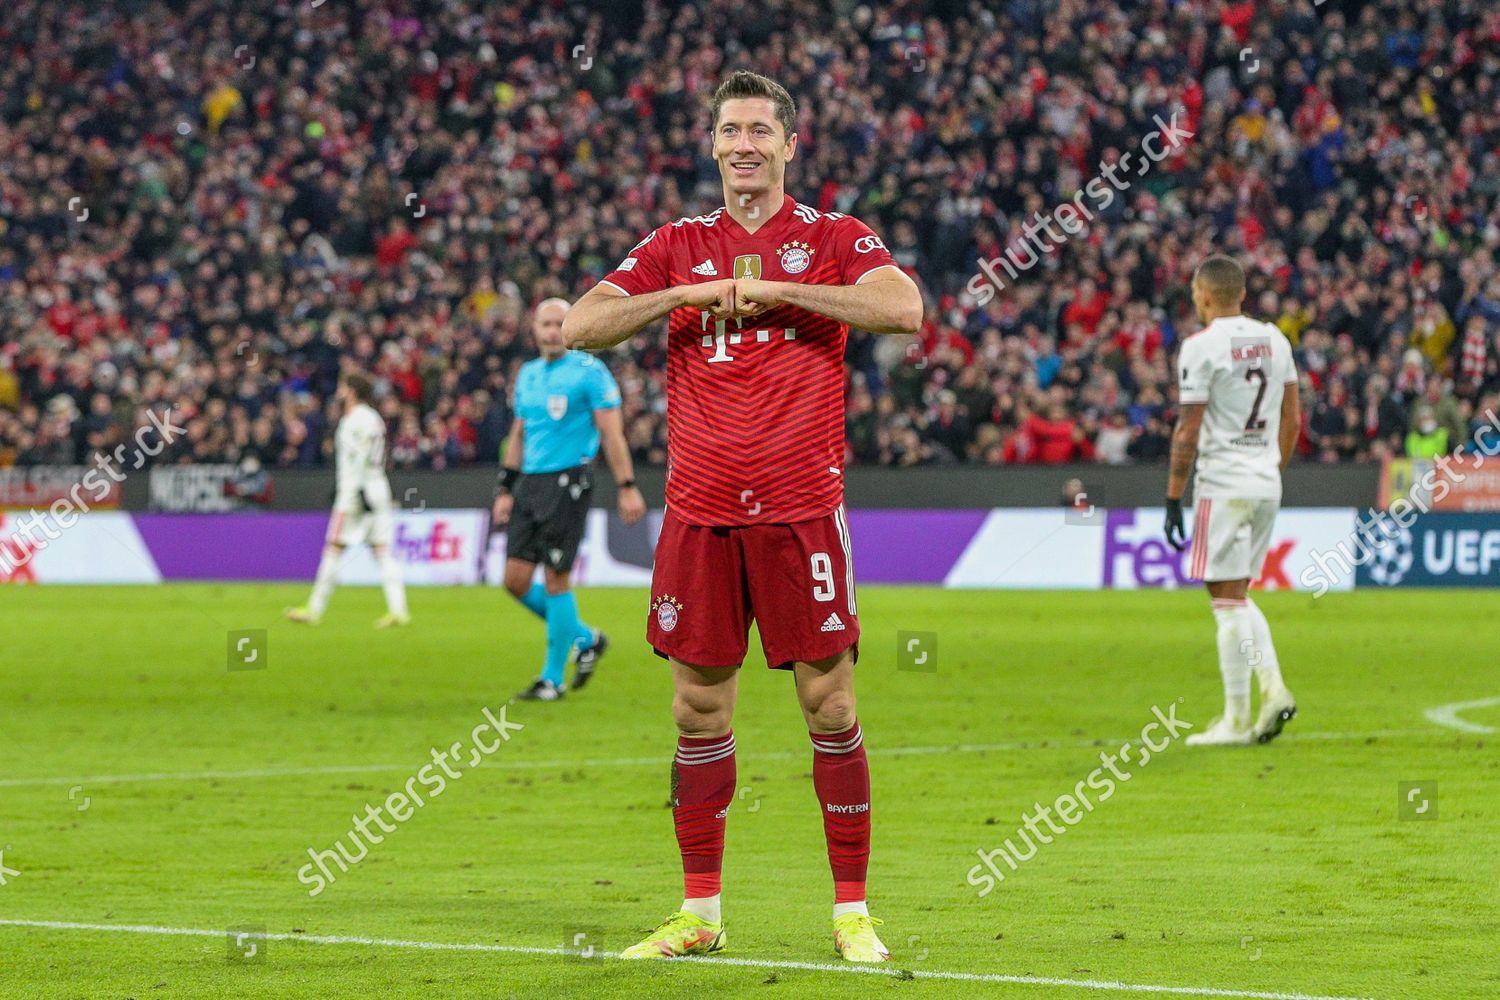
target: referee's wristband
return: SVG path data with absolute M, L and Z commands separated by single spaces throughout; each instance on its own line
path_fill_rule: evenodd
M 634 478 L 630 478 L 628 479 L 622 480 L 617 483 L 617 488 L 622 490 L 634 488 L 636 486 L 636 482 Z
M 521 477 L 518 469 L 507 467 L 502 467 L 497 478 L 496 489 L 497 495 L 512 492 L 515 482 Z

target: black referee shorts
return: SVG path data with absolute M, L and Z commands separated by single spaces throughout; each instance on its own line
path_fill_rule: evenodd
M 556 472 L 522 475 L 516 485 L 513 509 L 507 532 L 507 558 L 543 564 L 557 571 L 570 572 L 583 537 L 592 494 L 592 475 L 587 467 L 580 466 Z

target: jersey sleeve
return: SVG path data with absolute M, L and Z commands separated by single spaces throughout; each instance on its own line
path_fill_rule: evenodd
M 607 365 L 599 358 L 589 357 L 585 385 L 590 410 L 595 411 L 619 408 L 621 404 L 621 394 L 617 383 Z
M 1212 362 L 1210 356 L 1194 341 L 1201 341 L 1202 337 L 1185 339 L 1178 354 L 1179 380 L 1179 404 L 1203 404 L 1208 402 L 1210 385 L 1212 377 Z
M 653 231 L 634 247 L 613 271 L 603 277 L 600 281 L 614 286 L 628 295 L 637 295 L 663 290 L 669 287 L 670 272 L 668 244 L 672 228 L 671 224 L 666 224 Z
M 837 222 L 835 231 L 834 252 L 838 263 L 840 283 L 844 285 L 857 284 L 864 276 L 881 267 L 890 266 L 899 266 L 881 239 L 866 224 L 851 216 L 847 216 Z

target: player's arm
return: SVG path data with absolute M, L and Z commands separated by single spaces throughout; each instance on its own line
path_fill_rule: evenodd
M 1168 542 L 1180 551 L 1185 545 L 1186 539 L 1181 502 L 1198 451 L 1198 441 L 1206 403 L 1181 404 L 1178 421 L 1172 437 L 1170 451 L 1169 479 L 1166 498 L 1166 516 L 1165 531 Z
M 586 293 L 569 309 L 564 318 L 562 332 L 566 344 L 570 349 L 601 350 L 623 342 L 648 325 L 678 308 L 693 307 L 709 310 L 716 318 L 731 318 L 734 307 L 733 281 L 726 279 L 720 281 L 676 286 L 632 296 L 610 284 L 600 283 Z
M 1292 381 L 1285 384 L 1282 399 L 1279 431 L 1280 467 L 1284 474 L 1290 462 L 1301 427 L 1300 387 L 1298 381 Z
M 1188 479 L 1197 455 L 1199 435 L 1205 410 L 1205 404 L 1181 404 L 1178 421 L 1171 441 L 1169 475 L 1167 498 L 1180 500 L 1185 492 Z
M 879 334 L 915 334 L 920 328 L 924 311 L 921 293 L 911 278 L 895 266 L 883 266 L 870 271 L 852 285 L 843 286 L 770 281 L 757 279 L 738 279 L 734 281 L 736 315 L 751 316 L 781 304 L 793 305 L 860 329 Z
M 492 513 L 494 526 L 499 527 L 508 523 L 513 507 L 513 488 L 519 477 L 524 455 L 524 420 L 517 416 L 513 419 L 511 430 L 507 438 L 496 486 L 496 492 Z
M 622 411 L 618 406 L 593 410 L 594 422 L 600 434 L 602 449 L 618 488 L 618 507 L 621 518 L 627 524 L 634 524 L 644 516 L 646 509 L 644 499 L 635 484 L 632 460 L 625 437 Z

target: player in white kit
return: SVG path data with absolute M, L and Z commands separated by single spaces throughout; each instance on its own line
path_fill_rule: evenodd
M 288 620 L 316 625 L 321 619 L 335 585 L 345 549 L 354 544 L 369 544 L 379 565 L 388 613 L 375 622 L 377 628 L 409 624 L 410 620 L 400 568 L 390 550 L 393 533 L 393 497 L 385 471 L 385 422 L 371 404 L 374 383 L 363 373 L 347 372 L 340 379 L 336 397 L 344 409 L 335 434 L 337 487 L 331 519 L 312 594 L 306 606 L 287 610 Z
M 1296 713 L 1295 700 L 1283 681 L 1266 617 L 1248 596 L 1249 583 L 1260 575 L 1282 494 L 1282 474 L 1290 459 L 1300 425 L 1298 379 L 1290 343 L 1277 327 L 1240 314 L 1246 285 L 1242 268 L 1227 256 L 1213 256 L 1196 269 L 1191 293 L 1203 330 L 1185 339 L 1178 354 L 1180 415 L 1172 441 L 1166 522 L 1167 540 L 1180 551 L 1185 545 L 1182 498 L 1196 457 L 1197 464 L 1188 577 L 1205 581 L 1217 624 L 1217 644 L 1225 694 L 1225 713 L 1201 732 L 1187 737 L 1188 745 L 1242 745 L 1273 740 Z M 1251 674 L 1259 681 L 1261 709 L 1252 722 L 1250 692 Z

